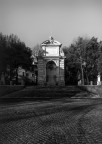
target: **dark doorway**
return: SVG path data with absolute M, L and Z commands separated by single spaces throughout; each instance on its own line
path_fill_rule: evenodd
M 46 79 L 47 85 L 56 85 L 57 72 L 56 71 L 56 65 L 54 61 L 49 61 L 46 65 Z

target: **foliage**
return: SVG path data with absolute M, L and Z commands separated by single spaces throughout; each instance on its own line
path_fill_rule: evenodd
M 102 41 L 100 41 L 99 44 L 99 56 L 97 65 L 98 65 L 97 69 L 100 74 L 102 75 Z
M 98 66 L 98 61 L 100 53 L 99 52 L 99 43 L 97 42 L 97 38 L 92 37 L 87 45 L 86 49 L 86 53 L 85 58 L 87 65 L 86 64 L 87 70 L 87 74 L 90 81 L 92 80 L 93 81 L 97 78 L 98 72 L 98 68 L 97 70 Z
M 7 58 L 6 47 L 6 38 L 1 32 L 0 35 L 0 75 L 1 73 L 1 72 L 6 70 L 7 63 L 6 58 Z
M 98 69 L 99 55 L 100 55 L 99 50 L 99 44 L 97 40 L 97 38 L 93 37 L 91 39 L 87 38 L 77 37 L 79 38 L 75 41 L 68 47 L 63 47 L 63 50 L 66 56 L 65 65 L 66 66 L 65 70 L 65 74 L 67 81 L 67 83 L 71 83 L 73 79 L 73 83 L 76 84 L 78 80 L 78 75 L 82 80 L 82 70 L 84 75 L 83 75 L 85 82 L 85 84 L 89 84 L 89 81 L 95 81 L 98 73 Z M 102 54 L 100 57 L 101 60 L 102 56 Z M 101 62 L 100 65 L 102 64 Z
M 16 73 L 16 79 L 18 76 L 18 67 L 21 67 L 26 69 L 30 69 L 30 68 L 32 64 L 32 57 L 31 59 L 32 52 L 30 48 L 26 47 L 25 43 L 20 41 L 20 40 L 16 35 L 4 36 L 1 32 L 0 35 L 0 70 L 1 72 L 5 72 L 7 75 L 7 71 L 9 71 L 10 79 L 12 79 Z
M 38 58 L 39 57 L 43 57 L 44 53 L 44 52 L 40 45 L 38 44 L 33 48 L 32 53 L 33 55 Z

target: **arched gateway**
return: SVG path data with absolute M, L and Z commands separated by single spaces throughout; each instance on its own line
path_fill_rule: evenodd
M 45 53 L 44 54 L 43 58 L 39 58 L 38 61 L 38 84 L 41 85 L 46 85 L 51 86 L 49 85 L 53 86 L 58 85 L 62 86 L 60 85 L 65 85 L 64 76 L 64 57 L 65 59 L 63 51 L 61 49 L 62 44 L 55 40 L 51 36 L 50 40 L 44 41 L 41 45 L 41 46 Z
M 54 61 L 49 61 L 46 65 L 46 81 L 47 85 L 57 85 L 57 67 Z

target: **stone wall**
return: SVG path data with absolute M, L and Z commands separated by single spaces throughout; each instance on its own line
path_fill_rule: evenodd
M 44 84 L 46 81 L 46 67 L 44 59 L 38 59 L 38 85 L 44 85 Z
M 60 72 L 59 75 L 60 73 L 59 78 L 59 85 L 65 86 L 63 85 L 65 85 L 64 74 L 64 59 L 60 59 L 60 69 L 59 67 Z
M 42 86 L 46 85 L 46 65 L 48 61 L 49 60 L 45 60 L 40 58 L 39 60 L 38 58 L 38 85 Z M 65 85 L 64 74 L 64 59 L 59 59 L 61 60 L 57 59 L 56 62 L 54 59 L 54 63 L 55 61 L 57 67 L 56 70 L 57 77 L 56 75 L 57 82 L 58 84 L 56 85 L 63 86 Z

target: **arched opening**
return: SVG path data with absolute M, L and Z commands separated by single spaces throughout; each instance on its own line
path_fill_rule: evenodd
M 55 62 L 53 61 L 49 61 L 46 65 L 46 79 L 47 85 L 56 85 L 57 82 L 56 77 L 57 79 L 56 67 L 57 69 Z

